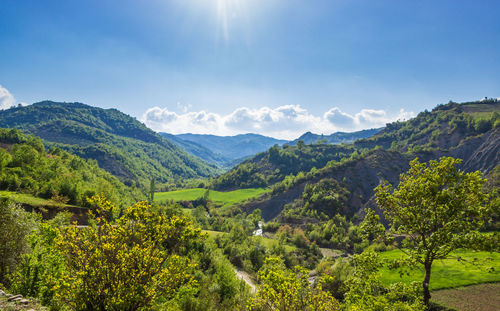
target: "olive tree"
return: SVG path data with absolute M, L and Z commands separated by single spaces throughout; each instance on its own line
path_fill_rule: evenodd
M 385 181 L 375 189 L 377 204 L 384 209 L 387 217 L 391 224 L 391 229 L 394 234 L 400 234 L 407 237 L 402 249 L 414 261 L 425 268 L 425 277 L 422 284 L 423 288 L 423 301 L 425 305 L 429 305 L 430 294 L 429 287 L 432 265 L 435 260 L 446 258 L 454 249 L 476 247 L 485 236 L 477 232 L 491 212 L 491 207 L 488 203 L 489 196 L 483 192 L 484 179 L 479 171 L 468 173 L 462 171 L 457 168 L 462 160 L 449 157 L 443 157 L 438 161 L 431 161 L 427 163 L 421 163 L 416 159 L 411 161 L 409 171 L 400 176 L 400 182 L 396 189 Z

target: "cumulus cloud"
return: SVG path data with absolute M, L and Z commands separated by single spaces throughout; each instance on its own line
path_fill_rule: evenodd
M 7 109 L 14 105 L 15 105 L 16 101 L 13 95 L 5 88 L 1 85 L 0 86 L 0 109 Z
M 311 113 L 298 105 L 285 105 L 274 108 L 264 107 L 257 109 L 242 107 L 236 109 L 229 114 L 223 115 L 206 111 L 177 113 L 166 108 L 154 107 L 147 110 L 141 119 L 154 130 L 176 134 L 183 133 L 190 133 L 224 135 L 232 135 L 251 132 L 286 139 L 293 139 L 308 131 L 316 133 L 330 134 L 336 131 L 352 131 L 383 126 L 387 123 L 397 120 L 407 119 L 413 116 L 413 112 L 408 112 L 402 109 L 395 115 L 390 115 L 383 110 L 364 109 L 353 115 L 344 112 L 337 107 L 330 109 L 322 115 L 318 116 Z

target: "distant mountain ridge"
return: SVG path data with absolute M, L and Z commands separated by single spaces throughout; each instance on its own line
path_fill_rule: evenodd
M 243 159 L 247 157 L 252 156 L 260 152 L 265 151 L 276 144 L 281 145 L 289 141 L 281 140 L 257 134 L 243 134 L 232 136 L 222 136 L 199 134 L 178 134 L 177 137 L 188 141 L 196 143 L 208 149 L 214 153 L 219 154 L 223 157 L 235 161 L 233 160 Z
M 220 167 L 226 167 L 232 163 L 234 163 L 232 159 L 225 157 L 220 154 L 215 153 L 210 150 L 202 145 L 192 141 L 183 139 L 175 135 L 161 132 L 159 134 L 187 152 L 208 162 L 213 163 Z
M 128 185 L 135 184 L 147 185 L 149 179 L 154 178 L 160 182 L 173 182 L 178 178 L 195 178 L 213 176 L 218 171 L 216 166 L 205 162 L 187 153 L 165 138 L 156 133 L 134 118 L 115 109 L 104 109 L 79 103 L 64 103 L 48 101 L 44 101 L 27 106 L 11 108 L 0 112 L 0 127 L 10 128 L 15 127 L 25 132 L 41 137 L 47 146 L 57 146 L 81 157 L 88 159 L 95 159 L 100 167 L 118 177 Z
M 289 142 L 290 145 L 296 145 L 299 140 L 301 140 L 306 144 L 311 144 L 321 142 L 332 144 L 348 143 L 352 143 L 359 139 L 368 138 L 378 133 L 383 128 L 379 128 L 375 129 L 369 129 L 353 132 L 335 132 L 329 135 L 320 134 L 322 135 L 306 132 L 298 138 L 294 140 Z
M 180 134 L 176 135 L 165 133 L 158 133 L 167 138 L 175 144 L 189 153 L 194 155 L 210 163 L 214 163 L 220 167 L 224 167 L 229 168 L 257 154 L 257 153 L 266 151 L 275 145 L 282 145 L 286 144 L 294 146 L 300 139 L 306 144 L 313 144 L 319 142 L 330 144 L 351 143 L 359 139 L 368 138 L 379 132 L 381 128 L 376 129 L 370 129 L 353 132 L 336 132 L 329 135 L 320 134 L 314 134 L 310 132 L 305 133 L 295 140 L 290 141 L 277 139 L 257 134 L 243 134 L 232 136 L 222 136 L 199 134 Z

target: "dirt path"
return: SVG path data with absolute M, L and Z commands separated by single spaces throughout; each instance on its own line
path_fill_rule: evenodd
M 252 294 L 253 292 L 254 294 L 257 290 L 257 289 L 256 285 L 252 279 L 249 274 L 244 271 L 236 269 L 235 268 L 235 272 L 237 276 L 237 277 L 244 281 L 250 286 Z
M 455 309 L 459 311 L 496 311 L 500 310 L 500 283 L 488 283 L 486 284 L 473 285 L 454 289 L 448 289 L 432 292 L 432 301 L 436 302 L 447 307 Z

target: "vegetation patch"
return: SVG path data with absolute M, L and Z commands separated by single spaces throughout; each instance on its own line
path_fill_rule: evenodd
M 433 267 L 430 285 L 430 290 L 444 289 L 483 283 L 494 282 L 500 282 L 500 253 L 494 252 L 478 252 L 472 251 L 460 250 L 452 253 L 450 258 L 435 261 Z M 399 270 L 391 270 L 386 267 L 380 269 L 382 283 L 387 284 L 398 282 L 410 283 L 413 281 L 423 281 L 425 272 L 423 268 L 417 268 L 410 270 L 408 274 L 400 276 Z M 404 254 L 399 250 L 394 250 L 381 253 L 381 258 L 392 260 L 398 259 Z
M 19 193 L 11 191 L 0 191 L 0 198 L 6 198 L 15 203 L 24 204 L 36 207 L 48 207 L 59 208 L 70 207 L 73 205 L 70 205 L 41 198 L 36 197 L 32 195 L 23 193 Z
M 241 189 L 233 191 L 225 192 L 210 190 L 208 198 L 210 201 L 217 202 L 225 204 L 232 204 L 242 202 L 248 199 L 260 196 L 261 195 L 270 191 L 270 189 L 262 188 L 250 188 L 248 189 Z M 195 200 L 203 196 L 207 190 L 202 188 L 197 188 L 193 189 L 186 189 L 174 191 L 166 192 L 161 192 L 155 193 L 155 200 L 158 201 L 174 200 L 172 201 Z

